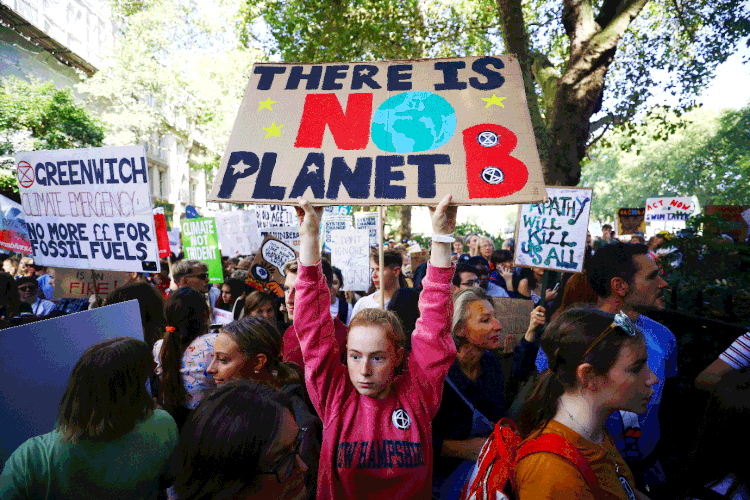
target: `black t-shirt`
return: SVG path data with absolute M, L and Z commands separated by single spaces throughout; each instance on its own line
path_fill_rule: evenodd
M 503 370 L 499 358 L 490 351 L 485 351 L 480 361 L 481 373 L 475 382 L 466 377 L 455 361 L 451 367 L 448 375 L 465 397 L 493 424 L 505 416 L 505 383 Z M 463 399 L 448 384 L 444 382 L 441 406 L 433 422 L 433 438 L 435 474 L 445 478 L 461 463 L 461 459 L 441 456 L 442 444 L 444 440 L 465 440 L 470 438 L 473 412 Z

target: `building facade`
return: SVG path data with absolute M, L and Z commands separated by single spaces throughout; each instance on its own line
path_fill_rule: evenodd
M 118 30 L 106 2 L 82 0 L 0 0 L 0 78 L 14 76 L 26 80 L 53 81 L 58 88 L 71 88 L 77 98 L 75 85 L 92 75 L 106 62 L 108 52 L 112 50 Z M 186 205 L 194 205 L 202 215 L 210 215 L 220 208 L 218 204 L 206 202 L 209 177 L 205 171 L 190 169 L 190 161 L 208 152 L 208 147 L 198 139 L 199 135 L 180 128 L 180 119 L 164 117 L 166 134 L 159 136 L 155 135 L 141 142 L 145 149 L 149 163 L 153 205 L 164 207 L 169 219 L 177 220 L 184 213 Z M 144 100 L 154 107 L 152 96 L 143 96 Z

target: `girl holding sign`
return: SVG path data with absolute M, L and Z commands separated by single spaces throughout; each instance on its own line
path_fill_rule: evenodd
M 352 318 L 347 343 L 347 370 L 341 363 L 329 308 L 329 294 L 322 272 L 318 235 L 323 209 L 313 209 L 307 201 L 300 199 L 300 232 L 299 275 L 296 283 L 295 326 L 305 363 L 305 378 L 310 397 L 324 423 L 324 429 L 317 496 L 329 499 L 357 498 L 430 499 L 432 467 L 431 422 L 439 407 L 444 379 L 456 355 L 455 345 L 450 334 L 452 311 L 450 284 L 453 273 L 450 243 L 456 220 L 456 207 L 448 207 L 452 197 L 448 194 L 432 212 L 433 237 L 431 258 L 419 303 L 421 315 L 412 337 L 413 352 L 404 363 L 404 335 L 398 318 L 391 312 L 378 309 L 364 309 Z M 399 374 L 405 363 L 404 374 Z

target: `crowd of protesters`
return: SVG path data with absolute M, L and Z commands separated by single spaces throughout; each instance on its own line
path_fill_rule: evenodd
M 284 297 L 261 292 L 246 283 L 253 256 L 224 258 L 224 283 L 210 285 L 207 264 L 174 256 L 158 274 L 136 274 L 104 299 L 55 299 L 55 271 L 26 258 L 5 258 L 0 276 L 0 320 L 4 327 L 135 299 L 139 301 L 144 341 L 123 337 L 92 345 L 77 362 L 59 407 L 56 428 L 23 443 L 4 465 L 0 481 L 0 498 L 140 498 L 213 499 L 260 498 L 306 499 L 317 498 L 458 499 L 462 493 L 479 498 L 501 498 L 500 474 L 507 474 L 516 499 L 644 498 L 674 490 L 664 468 L 659 411 L 667 379 L 678 374 L 677 342 L 671 330 L 647 316 L 664 306 L 666 284 L 655 262 L 668 252 L 670 235 L 662 232 L 647 242 L 640 233 L 622 243 L 604 226 L 602 238 L 587 242 L 585 271 L 580 275 L 513 266 L 513 239 L 498 244 L 486 235 L 455 235 L 456 209 L 448 195 L 431 213 L 433 233 L 429 261 L 412 269 L 404 247 L 388 240 L 381 271 L 377 249 L 371 254 L 372 288 L 358 292 L 342 291 L 343 275 L 319 249 L 320 210 L 301 199 L 298 210 L 301 241 L 298 258 L 285 266 Z M 696 378 L 697 387 L 714 390 L 750 366 L 750 333 L 745 333 Z M 534 448 L 500 471 L 496 464 L 502 448 L 492 436 L 497 423 L 510 416 L 517 424 L 520 440 Z M 532 301 L 526 332 L 504 332 L 495 311 L 495 298 Z M 746 399 L 732 392 L 730 410 L 747 417 Z M 216 309 L 231 313 L 231 323 L 213 325 Z M 747 485 L 745 466 L 726 472 Z

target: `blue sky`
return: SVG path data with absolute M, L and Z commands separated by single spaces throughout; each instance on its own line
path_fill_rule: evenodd
M 740 50 L 729 58 L 724 64 L 720 65 L 713 83 L 706 89 L 699 100 L 707 107 L 716 109 L 745 107 L 750 100 L 750 49 L 745 43 L 741 41 Z

